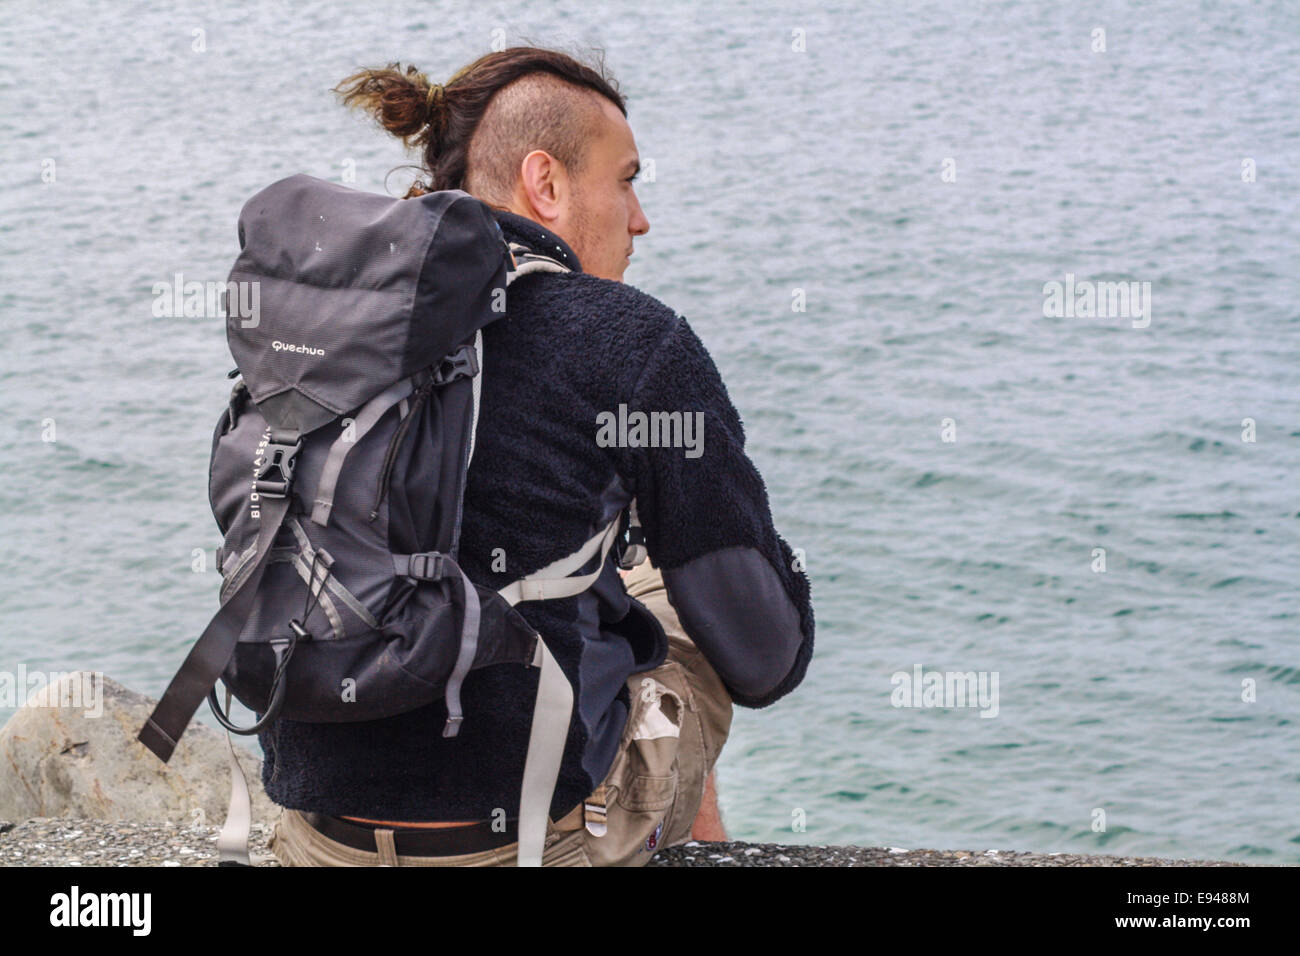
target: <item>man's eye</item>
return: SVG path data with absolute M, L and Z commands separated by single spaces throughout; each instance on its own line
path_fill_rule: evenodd
M 635 181 L 638 177 L 640 173 L 636 173 L 624 180 L 627 182 L 631 182 Z

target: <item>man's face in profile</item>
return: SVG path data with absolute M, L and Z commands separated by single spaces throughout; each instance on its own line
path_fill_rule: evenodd
M 640 206 L 632 182 L 640 164 L 634 137 L 625 117 L 612 103 L 600 96 L 603 119 L 599 135 L 589 144 L 585 164 L 579 176 L 569 180 L 570 185 L 556 230 L 574 249 L 586 273 L 621 282 L 633 250 L 633 238 L 648 232 L 649 223 Z

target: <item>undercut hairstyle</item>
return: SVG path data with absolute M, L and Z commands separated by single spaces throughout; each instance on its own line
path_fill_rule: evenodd
M 421 150 L 423 181 L 417 178 L 404 199 L 443 189 L 461 189 L 492 205 L 505 208 L 510 202 L 523 158 L 535 149 L 545 150 L 574 177 L 582 173 L 591 144 L 603 119 L 599 96 L 611 102 L 626 116 L 626 104 L 615 80 L 606 72 L 599 51 L 590 65 L 562 52 L 522 45 L 484 55 L 458 71 L 441 87 L 414 67 L 391 63 L 381 69 L 362 69 L 344 79 L 333 90 L 346 106 L 368 111 L 386 131 Z

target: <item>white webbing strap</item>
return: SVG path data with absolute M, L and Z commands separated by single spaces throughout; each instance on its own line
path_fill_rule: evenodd
M 539 636 L 536 643 L 536 651 L 532 663 L 541 668 L 522 782 L 518 827 L 517 866 L 522 867 L 541 867 L 551 803 L 561 764 L 573 706 L 573 689 L 554 657 Z
M 475 335 L 474 344 L 476 363 L 479 372 L 472 377 L 472 418 L 468 444 L 467 467 L 473 458 L 475 445 L 477 425 L 479 416 L 483 361 L 483 336 L 480 328 Z
M 551 803 L 562 760 L 573 707 L 573 688 L 539 634 L 532 664 L 541 668 L 524 770 L 519 813 L 518 866 L 541 866 Z M 500 590 L 502 596 L 511 606 L 526 600 L 540 600 L 573 596 L 587 589 L 602 574 L 606 558 L 616 538 L 620 521 L 617 517 L 610 525 L 592 537 L 577 551 Z M 589 562 L 598 552 L 601 558 L 595 571 L 576 577 L 567 576 Z
M 249 840 L 251 829 L 251 800 L 246 780 L 236 754 L 232 735 L 227 731 L 231 777 L 231 792 L 226 820 L 217 838 L 218 865 L 251 865 L 249 854 Z M 231 692 L 227 687 L 225 695 L 225 710 L 229 715 L 231 707 Z
M 558 273 L 571 271 L 568 267 L 553 259 L 531 251 L 526 247 L 517 243 L 510 243 L 510 249 L 514 268 L 507 270 L 507 287 L 516 279 L 524 275 L 540 272 Z
M 590 539 L 576 552 L 502 588 L 499 593 L 512 606 L 523 601 L 554 599 L 573 596 L 587 589 L 599 576 L 603 570 L 604 561 L 617 537 L 619 521 L 617 519 Z M 568 576 L 587 563 L 598 552 L 602 559 L 594 572 L 576 577 Z

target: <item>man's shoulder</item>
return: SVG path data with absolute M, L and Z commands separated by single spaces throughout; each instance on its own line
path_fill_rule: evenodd
M 580 272 L 550 274 L 551 278 L 561 280 L 550 284 L 549 291 L 567 301 L 571 309 L 585 314 L 604 315 L 612 314 L 621 317 L 635 318 L 644 322 L 655 322 L 667 327 L 679 321 L 679 317 L 673 309 L 655 297 L 629 284 Z
M 671 307 L 648 293 L 625 283 L 577 272 L 540 274 L 535 281 L 529 276 L 523 281 L 532 281 L 527 309 L 540 309 L 547 314 L 547 326 L 562 325 L 566 338 L 573 338 L 584 343 L 583 352 L 593 350 L 610 357 L 621 356 L 623 362 L 645 360 L 684 319 Z

